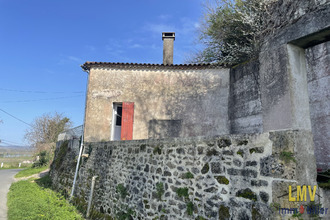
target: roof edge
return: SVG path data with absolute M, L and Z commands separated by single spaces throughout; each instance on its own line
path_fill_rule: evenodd
M 166 69 L 193 69 L 214 68 L 218 68 L 220 67 L 225 68 L 229 68 L 225 66 L 217 64 L 210 63 L 194 64 L 174 64 L 168 65 L 160 64 L 140 63 L 129 63 L 109 62 L 94 62 L 88 61 L 81 65 L 81 66 L 84 71 L 88 71 L 93 67 L 111 67 L 127 69 L 134 68 L 142 68 L 159 69 L 157 68 Z

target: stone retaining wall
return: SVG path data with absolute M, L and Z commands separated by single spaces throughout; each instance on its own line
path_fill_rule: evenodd
M 288 185 L 315 185 L 316 171 L 311 132 L 305 131 L 278 131 L 254 135 L 235 135 L 216 137 L 200 137 L 185 139 L 170 139 L 90 143 L 85 143 L 85 153 L 90 155 L 82 160 L 73 200 L 82 212 L 86 213 L 91 184 L 93 175 L 97 177 L 92 203 L 91 218 L 98 219 L 107 217 L 118 218 L 130 216 L 134 219 L 225 219 L 231 217 L 235 219 L 259 219 L 279 215 L 278 207 L 294 207 L 298 204 L 288 202 L 288 196 L 279 197 L 288 193 Z M 60 191 L 67 192 L 71 185 L 75 167 L 68 165 L 74 162 L 74 154 L 67 154 L 58 166 L 53 165 L 51 174 L 55 187 Z M 66 148 L 67 142 L 59 143 L 56 156 Z M 270 208 L 275 204 L 279 204 L 276 209 Z

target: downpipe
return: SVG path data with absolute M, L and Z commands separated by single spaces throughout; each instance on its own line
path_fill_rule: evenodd
M 70 197 L 70 201 L 72 198 L 74 193 L 75 185 L 78 173 L 80 162 L 81 157 L 83 148 L 84 133 L 83 132 L 81 140 L 80 149 L 77 162 L 74 178 L 71 192 Z M 83 128 L 84 130 L 84 125 Z

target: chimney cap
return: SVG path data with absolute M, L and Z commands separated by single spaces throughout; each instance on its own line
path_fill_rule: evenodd
M 164 38 L 173 38 L 174 41 L 175 39 L 175 32 L 162 32 L 162 40 L 164 40 Z

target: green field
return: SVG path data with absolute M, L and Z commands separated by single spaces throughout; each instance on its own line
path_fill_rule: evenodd
M 13 157 L 1 158 L 0 156 L 0 166 L 2 162 L 3 164 L 3 169 L 13 168 L 17 168 L 19 167 L 19 163 L 21 163 L 21 168 L 31 167 L 32 165 L 32 163 L 28 164 L 29 163 L 23 163 L 23 161 L 33 161 L 33 157 L 32 156 L 28 157 L 29 156 L 25 156 L 23 157 Z
M 80 214 L 76 211 L 75 207 L 68 203 L 60 194 L 56 193 L 49 188 L 51 184 L 49 176 L 48 175 L 44 177 L 37 180 L 26 180 L 17 182 L 12 184 L 9 192 L 7 196 L 8 198 L 7 204 L 8 206 L 8 220 L 27 219 L 48 219 L 57 220 L 68 219 L 72 220 L 77 219 L 83 219 Z
M 32 150 L 27 148 L 13 147 L 2 147 L 1 145 L 0 150 L 0 170 L 1 168 L 1 163 L 3 163 L 3 165 L 2 169 L 18 168 L 19 167 L 19 163 L 21 163 L 21 168 L 31 167 L 33 163 L 23 163 L 23 161 L 33 161 L 34 157 L 32 156 L 33 154 Z

